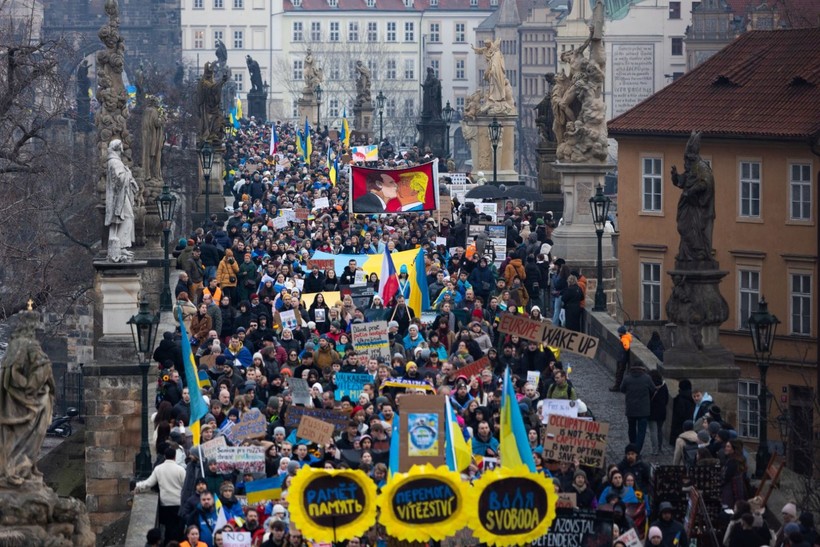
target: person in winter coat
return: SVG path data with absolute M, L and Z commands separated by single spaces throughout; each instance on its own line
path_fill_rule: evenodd
M 682 379 L 679 383 L 679 391 L 677 396 L 673 399 L 672 406 L 672 415 L 670 425 L 670 433 L 669 444 L 675 446 L 679 435 L 684 431 L 683 424 L 688 420 L 694 422 L 693 416 L 695 407 L 695 403 L 692 397 L 692 383 L 687 379 Z
M 522 259 L 518 256 L 516 256 L 510 260 L 504 271 L 504 277 L 508 286 L 512 285 L 514 277 L 518 276 L 522 281 L 526 279 L 526 274 Z
M 189 333 L 197 342 L 197 344 L 201 344 L 206 341 L 213 324 L 212 320 L 208 312 L 208 305 L 204 303 L 201 303 L 198 308 L 198 313 L 191 319 L 191 332 Z
M 480 257 L 478 266 L 473 269 L 468 278 L 468 280 L 476 296 L 481 297 L 484 303 L 489 302 L 489 297 L 496 282 L 495 275 L 492 269 L 488 267 L 488 261 L 486 257 Z
M 582 303 L 584 299 L 584 293 L 578 285 L 577 279 L 574 275 L 570 275 L 567 279 L 567 287 L 562 291 L 561 296 L 562 304 L 565 311 L 565 328 L 578 332 L 581 328 Z
M 692 419 L 695 424 L 695 428 L 697 429 L 704 417 L 709 411 L 713 403 L 713 398 L 708 392 L 704 392 L 699 389 L 693 389 L 692 395 L 695 406 L 693 412 Z
M 526 258 L 524 284 L 530 296 L 530 302 L 534 305 L 541 305 L 541 272 L 536 262 L 536 257 L 532 254 L 528 254 Z
M 258 285 L 257 272 L 257 266 L 252 260 L 252 255 L 249 253 L 243 253 L 242 261 L 239 265 L 239 271 L 236 275 L 237 279 L 237 284 L 235 298 L 231 300 L 234 302 L 249 301 L 252 293 Z
M 232 303 L 236 298 L 236 290 L 238 282 L 239 265 L 234 257 L 232 249 L 226 249 L 224 257 L 220 261 L 217 268 L 216 276 L 217 282 L 222 291 L 223 295 L 230 296 Z
M 655 386 L 655 391 L 652 397 L 650 405 L 649 428 L 650 443 L 653 455 L 658 455 L 662 452 L 663 442 L 663 424 L 666 419 L 667 407 L 669 400 L 669 393 L 667 385 L 658 370 L 652 370 L 649 375 Z
M 658 528 L 662 531 L 662 541 L 658 544 L 664 547 L 683 546 L 689 546 L 689 541 L 683 524 L 673 519 L 673 505 L 669 502 L 664 501 L 660 504 L 659 509 L 660 517 L 650 525 Z
M 638 449 L 638 454 L 642 450 L 648 425 L 652 395 L 654 394 L 655 387 L 645 368 L 642 364 L 636 364 L 630 369 L 629 374 L 625 376 L 620 386 L 620 391 L 626 395 L 625 400 L 626 404 L 625 411 L 628 421 L 628 435 L 630 443 L 635 444 Z
M 551 286 L 552 308 L 553 313 L 552 320 L 553 324 L 560 325 L 560 313 L 562 309 L 561 295 L 563 290 L 567 288 L 567 280 L 570 274 L 569 266 L 564 263 L 563 259 L 557 259 L 556 264 L 557 272 L 551 277 Z
M 698 434 L 694 430 L 694 423 L 690 420 L 686 420 L 683 426 L 683 430 L 677 437 L 674 447 L 673 461 L 672 465 L 686 465 L 686 455 L 687 449 L 695 453 L 699 443 Z
M 615 383 L 608 391 L 616 392 L 620 390 L 620 386 L 628 367 L 630 356 L 630 349 L 632 341 L 632 334 L 627 330 L 626 326 L 622 325 L 617 330 L 621 342 L 622 350 L 617 357 L 615 377 Z

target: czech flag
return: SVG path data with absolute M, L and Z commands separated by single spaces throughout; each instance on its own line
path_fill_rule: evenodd
M 193 445 L 196 446 L 200 444 L 200 420 L 205 417 L 209 410 L 201 394 L 201 388 L 196 365 L 190 342 L 190 338 L 184 324 L 181 307 L 177 306 L 177 312 L 181 333 L 182 353 L 184 361 L 185 373 L 188 385 L 190 397 L 190 412 L 189 427 L 193 435 Z
M 527 440 L 527 434 L 512 383 L 509 366 L 505 371 L 503 384 L 500 423 L 500 438 L 499 451 L 501 455 L 501 466 L 511 468 L 523 465 L 527 466 L 530 472 L 536 472 L 533 456 Z
M 382 299 L 385 306 L 388 306 L 391 301 L 398 291 L 398 280 L 395 267 L 390 253 L 386 249 L 383 256 L 378 293 Z
M 278 136 L 275 122 L 272 122 L 271 136 L 270 145 L 270 150 L 269 155 L 273 156 L 276 153 L 278 144 Z

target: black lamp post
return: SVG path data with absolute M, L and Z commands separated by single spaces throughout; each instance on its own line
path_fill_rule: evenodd
M 206 142 L 201 146 L 199 153 L 201 165 L 203 170 L 203 174 L 205 181 L 205 210 L 206 222 L 209 220 L 210 182 L 211 173 L 213 162 L 214 151 L 210 143 Z
M 163 265 L 164 269 L 163 286 L 160 301 L 160 311 L 172 311 L 171 292 L 169 278 L 169 238 L 171 227 L 175 218 L 176 211 L 177 199 L 171 192 L 167 184 L 163 186 L 161 195 L 156 198 L 156 202 L 160 220 L 163 230 L 164 256 Z
M 320 84 L 317 84 L 314 88 L 314 92 L 316 96 L 317 100 L 317 131 L 321 132 L 320 115 L 322 101 L 323 95 L 323 90 Z
M 450 151 L 450 133 L 449 135 L 450 123 L 451 123 L 454 110 L 451 106 L 449 100 L 448 100 L 442 112 L 442 118 L 446 125 L 445 142 L 445 157 L 449 159 Z
M 609 209 L 611 202 L 610 198 L 603 193 L 603 186 L 598 184 L 595 195 L 589 199 L 590 206 L 597 237 L 597 286 L 595 295 L 593 311 L 606 311 L 606 299 L 603 286 L 603 274 L 602 239 Z
M 136 351 L 141 357 L 139 366 L 142 374 L 141 413 L 141 423 L 142 427 L 140 449 L 135 460 L 136 475 L 138 480 L 144 480 L 150 476 L 152 471 L 152 461 L 148 438 L 148 381 L 147 377 L 150 364 L 149 360 L 154 343 L 160 319 L 159 314 L 151 314 L 148 303 L 144 298 L 139 304 L 139 312 L 128 321 L 132 331 Z
M 385 105 L 386 97 L 380 90 L 376 98 L 378 110 L 379 110 L 380 134 L 379 143 L 383 142 L 383 110 Z
M 501 126 L 498 122 L 496 117 L 494 117 L 488 127 L 489 137 L 493 150 L 493 185 L 497 185 L 497 149 L 499 142 L 501 131 Z
M 756 458 L 756 474 L 758 478 L 762 477 L 768 465 L 769 459 L 768 441 L 767 374 L 777 326 L 780 322 L 777 317 L 770 313 L 764 297 L 759 303 L 758 310 L 751 315 L 748 320 L 748 327 L 751 335 L 756 363 L 759 369 L 761 383 L 758 396 L 759 414 L 759 445 Z

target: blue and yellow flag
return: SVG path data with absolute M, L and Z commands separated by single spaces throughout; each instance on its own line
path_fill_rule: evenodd
M 327 154 L 328 175 L 332 185 L 336 187 L 338 170 L 338 165 L 335 158 L 331 158 L 331 149 L 329 146 Z
M 389 450 L 388 471 L 387 479 L 388 479 L 393 475 L 399 472 L 400 448 L 400 430 L 399 426 L 400 420 L 397 415 L 393 420 L 392 434 L 391 434 Z
M 305 164 L 310 167 L 312 151 L 312 143 L 310 127 L 306 116 L 304 134 L 305 144 L 304 148 L 305 154 Z
M 504 373 L 501 408 L 500 425 L 500 438 L 499 449 L 502 467 L 512 468 L 525 465 L 529 468 L 530 472 L 536 472 L 532 451 L 527 440 L 527 432 L 524 426 L 523 420 L 512 383 L 509 366 Z
M 410 283 L 410 294 L 407 304 L 413 310 L 417 317 L 421 316 L 422 312 L 430 309 L 429 287 L 427 282 L 424 257 L 426 252 L 421 248 L 414 261 L 413 270 L 408 280 Z
M 190 412 L 189 427 L 193 435 L 193 445 L 196 446 L 200 444 L 200 420 L 207 414 L 209 409 L 202 396 L 200 382 L 196 365 L 190 342 L 190 338 L 184 324 L 181 307 L 177 306 L 178 321 L 180 325 L 182 344 L 182 353 L 184 362 L 185 374 L 190 396 Z
M 263 479 L 259 479 L 244 483 L 248 504 L 252 504 L 270 500 L 271 501 L 278 500 L 281 496 L 284 479 L 287 475 L 279 475 L 274 477 Z
M 343 116 L 342 125 L 340 136 L 340 140 L 345 148 L 349 148 L 350 133 L 349 126 L 348 122 L 346 118 L 346 107 L 343 112 Z
M 472 443 L 465 441 L 464 436 L 458 424 L 455 412 L 453 408 L 449 397 L 445 397 L 445 404 L 446 407 L 445 412 L 446 419 L 445 424 L 445 432 L 446 464 L 451 471 L 460 472 L 466 469 L 470 464 L 472 460 Z

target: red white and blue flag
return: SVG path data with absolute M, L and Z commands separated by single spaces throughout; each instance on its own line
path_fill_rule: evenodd
M 378 293 L 382 299 L 385 306 L 389 306 L 391 301 L 398 291 L 398 280 L 394 264 L 390 253 L 385 249 L 383 256 Z
M 272 123 L 270 146 L 270 151 L 269 156 L 275 154 L 277 150 L 278 140 L 278 136 L 275 122 Z

